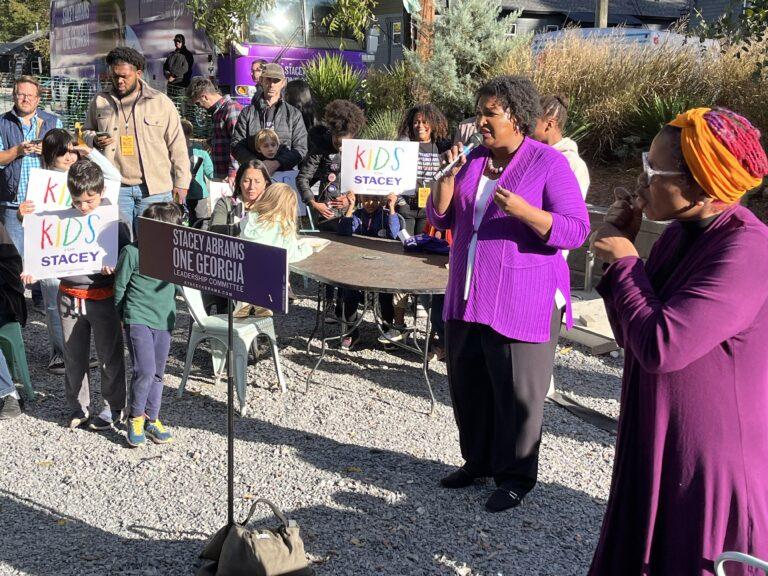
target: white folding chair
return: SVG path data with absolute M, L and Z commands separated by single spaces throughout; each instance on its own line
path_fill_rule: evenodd
M 177 396 L 181 397 L 185 388 L 191 367 L 195 351 L 199 343 L 207 339 L 211 341 L 214 376 L 217 382 L 222 376 L 226 367 L 228 335 L 228 320 L 226 314 L 208 315 L 205 309 L 200 291 L 184 287 L 182 292 L 193 320 L 183 375 Z M 264 334 L 269 340 L 279 384 L 284 393 L 287 389 L 280 363 L 273 320 L 271 317 L 258 318 L 249 317 L 247 318 L 235 318 L 233 323 L 234 363 L 234 376 L 241 416 L 246 416 L 246 394 L 248 353 L 257 337 Z
M 739 562 L 763 570 L 766 575 L 768 575 L 768 562 L 759 559 L 750 555 L 738 552 L 724 552 L 715 560 L 715 571 L 717 576 L 726 576 L 725 567 L 725 562 Z

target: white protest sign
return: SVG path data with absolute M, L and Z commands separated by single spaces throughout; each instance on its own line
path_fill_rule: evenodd
M 352 191 L 356 194 L 377 195 L 388 195 L 392 193 L 400 195 L 414 195 L 417 188 L 417 170 L 419 146 L 418 142 L 361 140 L 345 139 L 342 143 L 341 166 L 341 193 Z
M 100 206 L 86 215 L 75 209 L 42 212 L 28 215 L 24 219 L 24 240 L 25 244 L 24 265 L 24 272 L 36 279 L 57 278 L 78 275 L 86 275 L 98 272 L 105 266 L 114 268 L 117 264 L 118 250 L 119 210 L 115 204 L 111 206 Z
M 31 168 L 26 199 L 35 202 L 35 212 L 46 211 L 64 210 L 71 208 L 71 198 L 67 186 L 67 172 L 48 170 L 37 168 Z M 105 180 L 105 187 L 103 198 L 108 199 L 112 205 L 118 206 L 120 183 L 112 180 Z
M 195 214 L 200 218 L 210 218 L 217 203 L 222 197 L 231 197 L 234 193 L 228 181 L 210 180 L 207 182 L 209 194 L 208 198 L 198 203 L 198 207 Z M 203 208 L 208 213 L 201 213 L 201 205 L 203 206 Z

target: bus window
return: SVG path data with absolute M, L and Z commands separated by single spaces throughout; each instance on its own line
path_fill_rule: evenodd
M 306 12 L 307 46 L 313 48 L 339 49 L 339 33 L 329 33 L 327 26 L 323 24 L 323 20 L 331 13 L 333 0 L 306 0 Z M 363 50 L 363 44 L 353 39 L 349 33 L 344 33 L 344 50 Z
M 249 23 L 249 36 L 248 41 L 256 44 L 300 47 L 304 46 L 304 30 L 302 0 L 277 0 L 274 7 L 258 16 L 252 16 Z

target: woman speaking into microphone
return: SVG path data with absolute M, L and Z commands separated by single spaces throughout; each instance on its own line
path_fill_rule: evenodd
M 440 481 L 445 488 L 465 488 L 481 477 L 493 477 L 497 487 L 486 503 L 487 510 L 497 512 L 517 506 L 536 483 L 544 401 L 550 379 L 561 320 L 560 309 L 565 305 L 568 326 L 572 325 L 569 294 L 569 271 L 560 251 L 580 247 L 589 233 L 588 213 L 575 177 L 562 153 L 530 138 L 540 113 L 539 95 L 530 80 L 523 77 L 503 76 L 492 79 L 479 89 L 476 98 L 476 124 L 483 143 L 441 177 L 427 204 L 428 219 L 439 229 L 452 229 L 453 241 L 444 310 L 449 383 L 464 465 Z M 462 153 L 458 145 L 445 154 L 449 163 Z

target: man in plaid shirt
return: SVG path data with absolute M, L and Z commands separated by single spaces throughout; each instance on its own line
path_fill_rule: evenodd
M 187 89 L 187 96 L 190 102 L 208 111 L 211 115 L 213 132 L 210 140 L 211 146 L 211 156 L 213 161 L 215 178 L 226 178 L 233 183 L 238 166 L 231 154 L 231 145 L 232 134 L 238 119 L 242 106 L 228 96 L 223 96 L 210 79 L 202 77 L 194 77 Z

